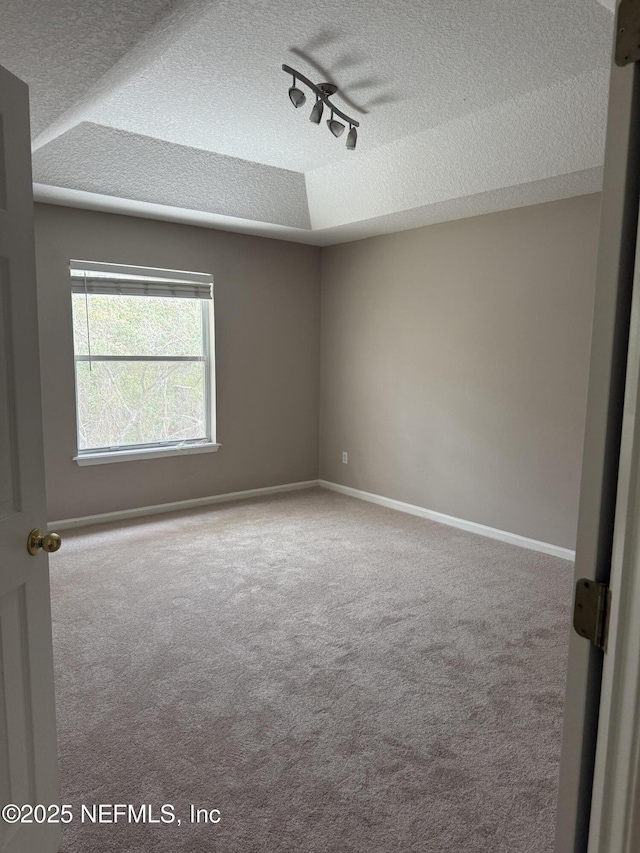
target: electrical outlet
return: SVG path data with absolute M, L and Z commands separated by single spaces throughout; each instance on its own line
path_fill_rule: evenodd
M 342 455 L 342 460 L 343 464 L 348 464 L 348 454 L 347 452 L 343 452 Z

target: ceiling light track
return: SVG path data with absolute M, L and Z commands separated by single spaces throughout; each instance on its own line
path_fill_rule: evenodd
M 316 124 L 320 124 L 325 104 L 331 112 L 331 117 L 327 121 L 327 125 L 334 136 L 339 138 L 346 127 L 334 118 L 338 116 L 348 123 L 350 128 L 347 138 L 346 148 L 353 151 L 356 147 L 359 122 L 347 115 L 332 103 L 329 98 L 337 93 L 338 89 L 336 85 L 331 83 L 314 84 L 305 76 L 286 64 L 282 64 L 282 70 L 293 77 L 293 84 L 289 90 L 289 97 L 294 107 L 299 108 L 306 102 L 306 97 L 303 91 L 296 86 L 298 80 L 306 85 L 316 95 L 316 100 L 311 112 L 310 121 Z

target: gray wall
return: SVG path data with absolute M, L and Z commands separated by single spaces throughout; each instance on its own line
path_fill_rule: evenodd
M 36 205 L 36 230 L 45 445 L 49 519 L 59 519 L 317 478 L 318 472 L 319 248 L 194 227 L 47 205 Z M 72 458 L 76 453 L 75 396 L 70 287 L 68 261 L 73 258 L 212 272 L 215 284 L 218 440 L 223 445 L 218 452 L 79 468 Z
M 59 519 L 317 478 L 319 445 L 321 478 L 566 547 L 574 548 L 598 228 L 599 196 L 585 196 L 321 249 L 285 242 L 144 219 L 37 204 L 36 235 L 49 518 Z M 215 278 L 219 453 L 81 467 L 71 460 L 76 451 L 74 374 L 68 260 L 74 258 L 210 271 Z M 341 464 L 341 451 L 349 451 L 349 465 Z
M 585 414 L 589 347 L 599 216 L 599 196 L 594 194 L 330 247 L 323 250 L 321 280 L 321 433 L 320 473 L 322 478 L 565 547 L 575 547 L 581 455 Z M 349 465 L 341 464 L 341 451 L 349 451 Z

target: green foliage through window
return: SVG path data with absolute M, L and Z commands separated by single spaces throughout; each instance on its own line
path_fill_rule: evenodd
M 209 407 L 208 323 L 211 300 L 202 299 L 106 294 L 86 294 L 75 292 L 73 296 L 73 314 L 79 451 L 147 445 L 211 440 L 208 411 Z

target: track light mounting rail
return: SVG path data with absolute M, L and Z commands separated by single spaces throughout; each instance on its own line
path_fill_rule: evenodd
M 325 103 L 334 114 L 340 117 L 346 122 L 353 127 L 360 127 L 359 122 L 350 117 L 333 104 L 329 99 L 333 95 L 337 93 L 338 87 L 331 83 L 326 83 L 314 84 L 309 79 L 286 64 L 282 64 L 282 70 L 291 76 L 300 81 L 310 88 L 316 95 L 321 100 Z

